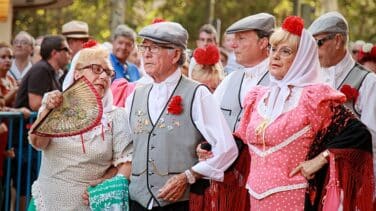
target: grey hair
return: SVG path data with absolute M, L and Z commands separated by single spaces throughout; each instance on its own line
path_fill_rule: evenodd
M 126 25 L 122 24 L 123 25 L 118 25 L 113 33 L 112 37 L 112 41 L 114 41 L 117 37 L 121 36 L 126 37 L 130 39 L 131 39 L 134 43 L 136 39 L 136 35 L 135 31 Z
M 179 47 L 175 45 L 172 45 L 178 48 L 170 49 L 168 51 L 169 53 L 173 51 L 174 50 L 178 49 L 181 50 L 181 54 L 179 59 L 177 63 L 179 66 L 183 66 L 186 61 L 187 57 L 187 54 L 185 50 L 180 47 Z
M 35 45 L 35 41 L 34 37 L 29 34 L 29 33 L 25 31 L 21 31 L 14 37 L 17 37 L 19 35 L 25 35 L 28 39 L 30 43 L 34 48 Z

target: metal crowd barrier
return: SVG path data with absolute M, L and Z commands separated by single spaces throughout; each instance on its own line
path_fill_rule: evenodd
M 21 180 L 21 175 L 26 173 L 26 210 L 30 200 L 32 180 L 31 179 L 32 164 L 37 162 L 37 173 L 39 170 L 41 159 L 41 153 L 31 149 L 32 148 L 28 141 L 23 139 L 25 131 L 27 133 L 27 126 L 32 124 L 35 120 L 37 113 L 33 111 L 28 119 L 24 119 L 22 112 L 0 112 L 0 122 L 6 122 L 8 127 L 8 140 L 6 150 L 7 150 L 13 147 L 15 143 L 18 143 L 18 147 L 14 148 L 16 156 L 14 159 L 17 161 L 16 166 L 13 167 L 11 158 L 6 158 L 4 163 L 5 169 L 3 181 L 5 181 L 4 188 L 4 196 L 5 196 L 3 200 L 4 204 L 0 206 L 6 211 L 10 210 L 11 204 L 11 171 L 15 168 L 17 169 L 17 177 L 13 183 L 16 184 L 16 198 L 14 206 L 14 211 L 20 211 L 20 202 Z M 27 169 L 22 168 L 22 162 L 25 156 L 27 156 Z M 13 140 L 13 136 L 18 132 L 18 140 Z M 28 144 L 25 149 L 24 144 Z M 33 153 L 37 153 L 38 154 L 33 156 Z M 26 149 L 26 153 L 22 151 Z M 38 159 L 33 159 L 34 156 Z

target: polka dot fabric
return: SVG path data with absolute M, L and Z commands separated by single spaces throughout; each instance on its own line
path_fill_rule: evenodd
M 251 158 L 250 174 L 247 183 L 251 197 L 251 210 L 303 210 L 304 202 L 304 193 L 307 186 L 307 180 L 299 173 L 290 178 L 288 175 L 300 162 L 304 161 L 316 134 L 318 130 L 329 125 L 331 116 L 330 105 L 344 102 L 345 98 L 342 94 L 331 88 L 325 85 L 314 85 L 296 89 L 302 89 L 291 93 L 301 96 L 290 97 L 298 103 L 288 103 L 291 107 L 284 109 L 287 112 L 282 113 L 278 118 L 268 124 L 265 129 L 260 131 L 260 125 L 265 122 L 265 113 L 260 105 L 264 103 L 264 100 L 268 93 L 268 88 L 262 87 L 258 87 L 249 92 L 245 100 L 245 109 L 244 114 L 238 129 L 235 134 L 243 140 L 249 146 Z

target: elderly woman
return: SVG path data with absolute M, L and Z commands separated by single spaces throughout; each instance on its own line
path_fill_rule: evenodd
M 108 60 L 109 55 L 107 51 L 99 47 L 93 47 L 81 50 L 74 59 L 71 69 L 66 78 L 63 89 L 65 89 L 76 80 L 84 76 L 90 81 L 101 98 L 103 103 L 103 115 L 100 124 L 87 132 L 82 134 L 68 137 L 58 138 L 47 138 L 29 134 L 30 141 L 34 148 L 42 151 L 42 162 L 39 176 L 32 186 L 32 195 L 37 210 L 91 210 L 84 203 L 81 197 L 91 183 L 101 179 L 112 166 L 118 167 L 118 172 L 129 178 L 132 148 L 130 143 L 129 130 L 127 123 L 124 119 L 125 114 L 123 109 L 113 107 L 111 90 L 109 89 L 112 77 L 114 76 L 114 71 Z M 45 110 L 41 112 L 38 118 L 42 118 L 49 110 L 59 106 L 62 102 L 62 93 L 55 91 L 48 94 L 46 98 Z M 85 148 L 84 152 L 82 144 Z
M 222 80 L 224 78 L 224 74 L 223 67 L 220 61 L 220 54 L 218 49 L 214 44 L 209 44 L 208 46 L 200 48 L 195 49 L 193 56 L 197 62 L 194 66 L 190 77 L 195 80 L 204 84 L 208 87 L 211 92 L 214 92 L 216 88 Z
M 245 112 L 238 129 L 235 134 L 248 145 L 251 157 L 251 162 L 247 185 L 250 195 L 251 210 L 316 210 L 320 209 L 329 210 L 337 210 L 342 204 L 344 210 L 372 210 L 373 186 L 371 143 L 371 137 L 366 127 L 348 112 L 342 105 L 346 99 L 344 95 L 324 84 L 320 83 L 319 76 L 319 62 L 316 44 L 313 38 L 303 27 L 303 20 L 298 17 L 288 17 L 284 22 L 281 29 L 277 29 L 270 38 L 271 47 L 269 69 L 271 77 L 271 83 L 269 87 L 258 86 L 249 92 L 245 100 Z M 330 168 L 330 174 L 327 173 Z

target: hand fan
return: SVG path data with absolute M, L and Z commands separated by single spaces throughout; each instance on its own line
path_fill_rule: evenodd
M 102 101 L 94 87 L 85 77 L 81 77 L 65 91 L 63 93 L 63 103 L 58 107 L 49 111 L 49 113 L 37 123 L 32 133 L 40 136 L 51 137 L 60 137 L 71 136 L 84 133 L 96 126 L 100 122 L 103 112 Z

